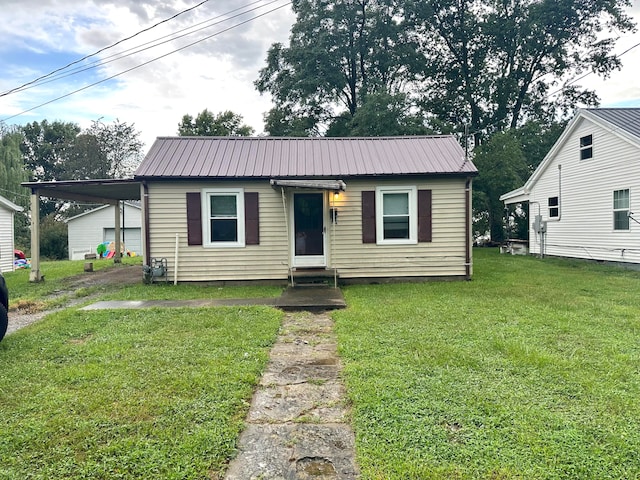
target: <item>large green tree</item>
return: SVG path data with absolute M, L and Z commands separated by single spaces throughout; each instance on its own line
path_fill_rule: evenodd
M 505 240 L 505 224 L 504 205 L 499 200 L 500 195 L 522 185 L 528 177 L 530 172 L 519 142 L 513 132 L 496 133 L 488 141 L 477 148 L 475 152 L 474 163 L 480 172 L 473 185 L 473 205 L 475 222 L 474 235 L 481 237 L 488 232 L 492 242 L 501 242 Z
M 8 199 L 17 205 L 22 206 L 25 210 L 16 214 L 14 222 L 15 233 L 14 237 L 17 248 L 23 249 L 27 249 L 30 244 L 30 238 L 28 218 L 28 214 L 29 198 L 28 193 L 21 185 L 21 183 L 28 180 L 28 174 L 25 170 L 20 146 L 22 139 L 22 134 L 16 126 L 12 128 L 0 128 L 0 195 Z
M 51 122 L 44 120 L 40 122 L 27 123 L 22 129 L 24 138 L 21 147 L 25 166 L 29 173 L 30 179 L 34 181 L 52 181 L 59 180 L 65 177 L 65 162 L 69 153 L 73 147 L 76 138 L 82 129 L 75 123 L 57 121 Z
M 425 109 L 441 120 L 452 117 L 468 125 L 478 144 L 482 136 L 506 127 L 514 128 L 531 119 L 547 121 L 559 112 L 572 110 L 576 105 L 596 105 L 598 100 L 594 92 L 576 85 L 566 86 L 568 80 L 585 71 L 607 76 L 621 64 L 613 52 L 617 35 L 633 30 L 633 23 L 623 10 L 631 3 L 625 0 L 411 0 L 406 2 L 406 12 L 414 27 L 425 60 L 424 80 L 420 88 Z M 567 87 L 555 95 L 550 94 L 563 86 Z
M 404 21 L 401 2 L 393 0 L 341 0 L 330 2 L 323 0 L 295 0 L 292 5 L 297 19 L 292 28 L 288 47 L 276 42 L 268 51 L 267 64 L 260 72 L 256 87 L 262 93 L 270 93 L 275 103 L 274 110 L 267 115 L 268 120 L 278 117 L 281 122 L 289 121 L 291 125 L 313 123 L 313 128 L 306 127 L 307 132 L 320 131 L 319 124 L 330 125 L 335 118 L 344 128 L 344 118 L 350 119 L 365 102 L 368 95 L 379 93 L 393 95 L 410 92 L 408 87 L 420 65 L 420 59 L 416 52 L 417 45 Z M 273 122 L 268 121 L 265 128 L 271 134 L 278 134 Z
M 251 136 L 254 132 L 253 128 L 243 123 L 243 117 L 231 111 L 226 111 L 215 114 L 211 113 L 208 108 L 197 114 L 195 119 L 189 114 L 184 115 L 178 127 L 178 134 L 181 136 Z
M 633 23 L 625 11 L 631 0 L 386 0 L 295 0 L 292 5 L 297 18 L 292 28 L 288 46 L 276 43 L 269 50 L 265 65 L 255 84 L 260 92 L 268 92 L 274 100 L 274 110 L 267 115 L 267 131 L 312 131 L 307 123 L 330 125 L 337 120 L 341 129 L 367 101 L 368 96 L 375 93 L 405 94 L 406 106 L 418 106 L 432 128 L 443 133 L 461 129 L 465 124 L 478 145 L 483 138 L 505 128 L 514 128 L 534 119 L 547 123 L 558 115 L 570 113 L 575 106 L 596 105 L 598 100 L 595 93 L 576 84 L 568 85 L 568 80 L 586 71 L 607 76 L 621 64 L 613 52 L 617 36 L 633 29 Z
M 88 168 L 90 172 L 90 178 L 126 178 L 131 176 L 142 160 L 144 143 L 140 139 L 140 132 L 135 129 L 135 125 L 126 123 L 117 119 L 110 123 L 104 123 L 100 119 L 92 122 L 91 126 L 83 132 L 85 136 L 77 138 L 76 145 L 80 151 L 84 149 L 85 155 L 91 155 L 91 151 L 96 153 L 92 160 L 93 166 Z M 88 138 L 93 136 L 95 140 Z M 81 153 L 76 150 L 76 154 Z M 101 164 L 106 162 L 106 166 Z

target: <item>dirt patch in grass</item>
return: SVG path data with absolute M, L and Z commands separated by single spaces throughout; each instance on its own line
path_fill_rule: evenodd
M 121 286 L 142 282 L 142 271 L 140 265 L 118 265 L 113 267 L 85 273 L 67 278 L 60 284 L 60 288 L 48 295 L 37 300 L 19 300 L 11 304 L 7 334 L 38 321 L 48 314 L 79 303 L 99 294 L 110 286 Z

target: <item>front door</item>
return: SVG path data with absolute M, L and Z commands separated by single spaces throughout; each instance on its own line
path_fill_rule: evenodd
M 325 244 L 325 208 L 324 193 L 320 192 L 306 193 L 299 193 L 293 192 L 293 229 L 291 242 L 293 246 L 293 267 L 326 267 Z

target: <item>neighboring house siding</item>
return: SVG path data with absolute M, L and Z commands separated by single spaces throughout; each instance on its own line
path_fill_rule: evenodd
M 613 227 L 613 190 L 630 189 L 630 212 L 638 212 L 640 207 L 640 148 L 586 119 L 582 119 L 566 140 L 535 184 L 530 195 L 530 253 L 540 254 L 540 238 L 531 227 L 538 212 L 538 201 L 543 220 L 547 220 L 547 233 L 545 239 L 545 255 L 585 258 L 601 260 L 640 263 L 640 226 L 630 219 L 628 231 L 615 231 Z M 579 139 L 587 135 L 593 135 L 593 158 L 580 160 Z M 560 195 L 560 219 L 549 218 L 548 198 Z M 562 179 L 561 193 L 559 187 L 559 171 Z
M 331 198 L 338 210 L 338 224 L 327 224 L 328 268 L 337 268 L 341 278 L 420 277 L 430 276 L 437 277 L 464 276 L 466 256 L 465 227 L 465 178 L 400 177 L 395 180 L 361 180 L 345 179 L 348 188 L 335 200 Z M 149 182 L 150 258 L 167 258 L 170 278 L 175 276 L 176 233 L 178 236 L 178 281 L 253 280 L 286 280 L 288 275 L 289 247 L 281 191 L 270 186 L 268 180 L 259 181 L 165 182 Z M 186 194 L 208 188 L 226 188 L 230 186 L 259 194 L 259 245 L 248 245 L 244 247 L 212 248 L 188 245 L 187 236 Z M 413 245 L 390 245 L 362 244 L 362 191 L 372 191 L 381 186 L 415 186 L 419 190 L 430 190 L 432 198 L 432 237 L 430 242 L 423 242 Z
M 115 224 L 115 211 L 113 206 L 105 206 L 68 220 L 69 259 L 75 260 L 84 258 L 84 253 L 95 253 L 97 245 L 103 242 L 113 240 L 113 235 Z M 142 255 L 141 226 L 141 209 L 125 204 L 125 212 L 124 227 L 126 227 L 125 239 L 130 238 L 124 245 L 128 250 L 133 251 L 138 255 Z
M 0 272 L 4 272 L 13 271 L 14 253 L 14 213 L 0 205 Z

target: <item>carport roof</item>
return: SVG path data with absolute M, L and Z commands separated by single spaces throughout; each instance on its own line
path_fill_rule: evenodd
M 83 180 L 63 181 L 41 182 L 25 182 L 21 185 L 34 191 L 38 191 L 41 196 L 68 200 L 83 201 L 97 203 L 112 203 L 122 200 L 141 200 L 140 187 L 140 181 L 133 179 L 100 179 L 96 180 Z

